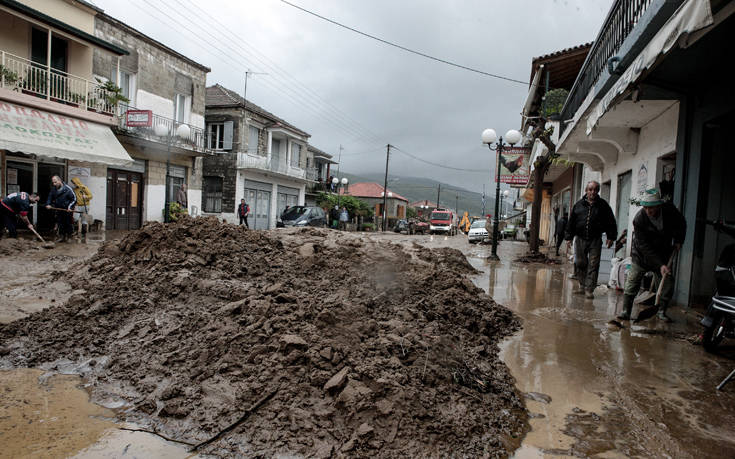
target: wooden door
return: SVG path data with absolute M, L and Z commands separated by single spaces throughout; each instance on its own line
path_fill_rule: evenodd
M 142 214 L 141 210 L 142 186 L 142 177 L 141 173 L 123 171 L 108 169 L 107 178 L 107 191 L 106 228 L 124 230 L 140 228 Z

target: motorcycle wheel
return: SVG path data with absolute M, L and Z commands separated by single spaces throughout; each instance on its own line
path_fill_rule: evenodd
M 705 350 L 711 353 L 715 352 L 718 346 L 721 342 L 726 332 L 727 318 L 725 314 L 719 313 L 715 313 L 712 321 L 712 325 L 708 327 L 705 327 L 702 338 L 702 343 Z

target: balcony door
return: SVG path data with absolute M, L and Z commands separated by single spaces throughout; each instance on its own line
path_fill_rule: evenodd
M 31 52 L 31 60 L 36 63 L 45 66 L 47 65 L 48 47 L 48 31 L 35 28 L 32 29 Z M 51 43 L 51 68 L 63 72 L 68 72 L 68 42 L 60 37 L 52 34 Z

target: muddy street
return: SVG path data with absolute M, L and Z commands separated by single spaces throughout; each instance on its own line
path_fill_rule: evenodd
M 620 306 L 620 295 L 601 287 L 592 301 L 571 294 L 570 264 L 547 265 L 516 262 L 526 245 L 510 241 L 499 245 L 500 262 L 487 261 L 490 246 L 468 244 L 465 238 L 288 230 L 248 235 L 248 244 L 233 249 L 249 251 L 249 274 L 230 275 L 246 264 L 216 254 L 232 245 L 210 246 L 211 260 L 201 256 L 192 240 L 213 240 L 211 232 L 189 227 L 191 241 L 174 234 L 180 244 L 165 252 L 156 236 L 115 235 L 120 241 L 105 245 L 100 241 L 42 250 L 27 246 L 26 270 L 15 270 L 0 290 L 4 321 L 0 381 L 7 396 L 1 406 L 3 441 L 13 441 L 16 448 L 7 457 L 23 457 L 45 451 L 46 456 L 117 457 L 125 452 L 152 457 L 187 457 L 189 445 L 166 441 L 155 435 L 120 428 L 151 430 L 190 443 L 208 438 L 272 392 L 272 397 L 248 423 L 267 429 L 268 437 L 244 424 L 202 454 L 224 455 L 291 451 L 306 455 L 395 455 L 394 443 L 424 456 L 459 448 L 471 455 L 513 455 L 517 457 L 727 457 L 735 454 L 735 392 L 713 390 L 735 362 L 733 348 L 726 348 L 721 356 L 709 355 L 691 342 L 699 331 L 695 312 L 674 310 L 674 324 L 648 323 L 620 329 L 606 324 Z M 502 340 L 481 340 L 460 320 L 490 306 L 480 336 L 513 334 Z M 308 312 L 313 304 L 298 292 L 315 291 L 333 307 L 294 315 L 293 308 Z M 267 252 L 279 271 L 277 286 L 254 272 L 271 272 L 261 259 Z M 303 268 L 327 253 L 334 266 L 317 265 L 319 276 Z M 467 435 L 489 420 L 501 428 L 477 436 Z M 341 272 L 350 293 L 334 286 L 333 269 Z M 522 327 L 517 326 L 494 302 L 507 308 L 521 319 Z M 406 305 L 434 305 L 416 317 Z M 43 287 L 31 294 L 20 287 L 31 280 Z M 442 435 L 425 434 L 422 426 L 445 427 Z M 258 320 L 259 309 L 265 307 L 274 321 Z M 136 267 L 138 274 L 118 269 L 126 263 Z M 162 283 L 143 281 L 158 272 Z M 225 228 L 214 231 L 220 237 L 236 230 Z M 192 290 L 183 280 L 201 279 Z M 364 285 L 353 276 L 360 271 L 368 282 Z M 204 359 L 201 353 L 205 342 L 211 343 Z M 250 351 L 236 356 L 233 346 Z M 250 338 L 237 330 L 256 330 Z M 449 318 L 443 322 L 432 317 L 438 313 Z

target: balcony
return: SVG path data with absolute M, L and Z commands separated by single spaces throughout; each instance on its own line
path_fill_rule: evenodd
M 561 120 L 571 120 L 589 97 L 595 98 L 613 84 L 617 77 L 624 70 L 656 31 L 671 17 L 683 0 L 615 0 L 569 94 L 561 114 Z M 609 73 L 608 64 L 614 68 L 613 73 Z M 610 61 L 614 57 L 618 59 Z
M 278 160 L 255 154 L 247 153 L 238 153 L 237 169 L 249 169 L 272 172 L 276 174 L 292 178 L 304 180 L 311 180 L 311 169 L 305 169 L 289 165 L 284 159 Z M 316 173 L 314 169 L 313 173 L 314 177 Z
M 113 116 L 115 111 L 115 94 L 105 89 L 104 85 L 42 65 L 0 50 L 0 88 L 20 92 L 62 104 L 81 109 Z
M 185 123 L 178 122 L 172 119 L 161 116 L 151 112 L 149 122 L 137 122 L 135 126 L 129 125 L 128 118 L 128 111 L 135 110 L 140 112 L 144 112 L 126 104 L 119 104 L 118 128 L 119 132 L 136 137 L 165 144 L 169 141 L 166 136 L 162 137 L 156 134 L 156 126 L 163 126 L 167 132 L 175 132 L 182 125 L 187 125 L 189 128 L 189 135 L 185 138 L 174 135 L 172 139 L 172 147 L 204 153 L 209 153 L 211 152 L 207 145 L 206 132 L 204 129 Z

